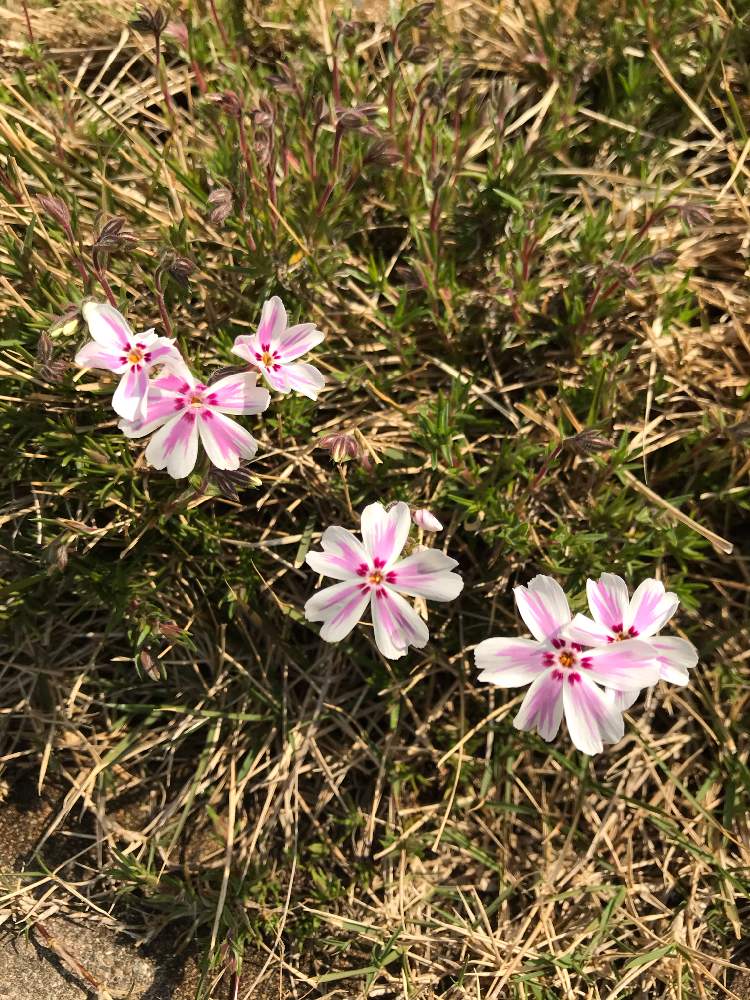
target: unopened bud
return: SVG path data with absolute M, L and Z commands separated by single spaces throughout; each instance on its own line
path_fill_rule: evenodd
M 168 252 L 164 257 L 162 261 L 162 267 L 178 285 L 184 288 L 188 287 L 189 279 L 196 269 L 196 265 L 188 258 L 181 255 Z
M 443 524 L 427 509 L 417 509 L 412 512 L 412 519 L 414 523 L 424 531 L 435 533 L 443 530 Z
M 711 223 L 712 219 L 712 215 L 710 209 L 707 205 L 700 203 L 684 203 L 679 206 L 681 216 L 687 225 L 693 227 L 699 225 L 707 225 Z
M 140 651 L 139 658 L 140 664 L 146 674 L 153 680 L 158 680 L 160 677 L 159 669 L 157 664 L 149 652 L 145 649 Z
M 236 502 L 240 502 L 239 490 L 259 487 L 262 482 L 259 477 L 246 468 L 240 468 L 236 470 L 222 470 L 212 467 L 208 477 L 208 482 L 216 487 L 221 494 Z
M 136 236 L 125 228 L 126 222 L 124 218 L 116 216 L 110 219 L 102 226 L 94 240 L 93 249 L 97 251 L 112 252 L 130 246 L 136 245 L 138 241 Z
M 189 37 L 188 28 L 182 20 L 178 19 L 172 19 L 167 24 L 164 30 L 164 33 L 175 40 L 183 49 L 188 49 L 189 45 Z
M 80 307 L 73 304 L 69 304 L 63 313 L 54 317 L 48 331 L 50 336 L 66 336 L 71 335 L 77 331 L 81 317 Z
M 176 623 L 170 621 L 166 622 L 160 622 L 158 626 L 158 630 L 162 636 L 166 638 L 176 640 L 182 637 L 183 631 Z
M 436 3 L 429 0 L 429 2 L 422 2 L 412 7 L 396 26 L 396 31 L 399 32 L 415 27 L 419 27 L 423 26 L 429 16 L 435 9 Z
M 576 454 L 583 456 L 610 450 L 614 447 L 611 441 L 602 436 L 595 428 L 588 428 L 564 440 L 562 445 Z
M 350 108 L 340 107 L 336 109 L 337 124 L 340 129 L 345 130 L 354 130 L 359 129 L 378 116 L 380 109 L 378 105 L 372 104 L 365 104 Z
M 221 187 L 213 190 L 209 195 L 207 201 L 209 208 L 206 215 L 207 220 L 213 225 L 219 226 L 223 224 L 232 211 L 233 205 L 232 194 L 229 189 Z
M 340 464 L 360 455 L 360 446 L 353 436 L 343 432 L 330 434 L 325 436 L 318 441 L 317 447 L 329 451 L 333 460 Z
M 166 10 L 160 7 L 153 7 L 143 6 L 139 9 L 138 16 L 131 23 L 131 27 L 139 31 L 150 32 L 156 35 L 160 35 L 165 29 L 169 21 L 169 16 Z
M 217 105 L 223 112 L 231 117 L 239 119 L 242 115 L 243 109 L 242 103 L 240 97 L 233 91 L 226 91 L 221 93 L 213 93 L 205 95 L 207 100 Z
M 71 217 L 68 207 L 62 199 L 56 196 L 48 195 L 41 195 L 37 197 L 37 202 L 44 212 L 57 222 L 63 229 L 70 230 L 71 222 Z
M 402 161 L 402 155 L 392 141 L 388 139 L 379 139 L 371 144 L 364 158 L 364 164 L 382 167 L 394 166 Z

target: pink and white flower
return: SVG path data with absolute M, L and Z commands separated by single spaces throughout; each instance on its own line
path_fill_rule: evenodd
M 513 722 L 519 730 L 536 730 L 544 740 L 554 740 L 564 714 L 572 741 L 578 749 L 588 754 L 602 752 L 604 742 L 615 743 L 625 734 L 622 711 L 601 688 L 630 692 L 655 683 L 660 668 L 650 645 L 634 638 L 617 643 L 586 649 L 587 644 L 570 640 L 571 612 L 563 590 L 553 578 L 541 575 L 532 579 L 528 585 L 515 588 L 514 592 L 518 609 L 533 638 L 490 638 L 480 643 L 475 650 L 476 663 L 481 672 L 478 680 L 506 688 L 531 685 Z
M 257 332 L 251 336 L 244 335 L 236 337 L 232 351 L 260 370 L 267 382 L 278 392 L 285 393 L 296 391 L 314 400 L 325 384 L 325 378 L 318 369 L 308 363 L 292 363 L 316 346 L 324 339 L 324 334 L 311 323 L 300 324 L 288 327 L 286 310 L 280 298 L 275 296 L 265 302 Z
M 410 512 L 407 503 L 398 502 L 387 511 L 380 502 L 366 506 L 361 517 L 362 542 L 344 527 L 330 526 L 322 535 L 322 552 L 309 552 L 305 560 L 317 574 L 341 581 L 316 593 L 305 604 L 305 616 L 310 621 L 323 621 L 320 637 L 329 642 L 338 642 L 348 635 L 370 605 L 376 645 L 385 657 L 395 659 L 405 655 L 409 646 L 424 647 L 429 637 L 428 627 L 402 595 L 419 596 L 438 601 L 452 601 L 463 589 L 462 577 L 452 571 L 457 565 L 456 560 L 435 549 L 419 550 L 404 559 L 399 559 L 410 530 Z
M 432 533 L 436 533 L 443 530 L 443 525 L 431 511 L 427 509 L 418 509 L 412 512 L 412 518 L 415 524 L 424 531 Z
M 181 355 L 171 339 L 158 336 L 152 328 L 136 335 L 120 312 L 108 304 L 89 301 L 82 306 L 82 313 L 92 339 L 76 353 L 75 362 L 79 367 L 88 369 L 97 368 L 108 370 L 122 376 L 112 399 L 112 406 L 117 414 L 127 420 L 145 417 L 149 383 L 149 375 L 156 366 L 164 365 L 169 366 L 182 363 Z
M 663 584 L 655 579 L 643 580 L 630 599 L 626 582 L 615 574 L 605 573 L 596 581 L 589 579 L 587 583 L 587 594 L 591 618 L 581 614 L 575 616 L 568 632 L 570 639 L 588 646 L 601 647 L 635 638 L 648 643 L 659 665 L 659 678 L 670 683 L 685 685 L 689 680 L 689 671 L 698 663 L 698 653 L 691 642 L 676 636 L 662 636 L 658 634 L 676 612 L 680 601 L 674 593 L 666 592 Z M 614 692 L 613 698 L 622 710 L 627 709 L 636 701 L 640 690 L 629 692 Z
M 151 382 L 145 416 L 134 421 L 121 421 L 118 425 L 127 438 L 139 438 L 155 431 L 146 449 L 145 456 L 148 463 L 156 469 L 166 469 L 174 479 L 187 477 L 196 465 L 199 438 L 213 466 L 224 470 L 237 470 L 242 460 L 255 457 L 258 444 L 249 432 L 226 414 L 240 415 L 255 414 L 266 409 L 270 401 L 269 391 L 256 386 L 257 375 L 248 373 L 232 374 L 208 386 L 198 381 L 183 364 L 177 371 L 160 376 Z

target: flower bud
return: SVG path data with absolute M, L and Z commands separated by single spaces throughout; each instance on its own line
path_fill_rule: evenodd
M 189 279 L 196 269 L 196 265 L 188 258 L 168 251 L 162 259 L 161 266 L 177 284 L 184 288 L 188 287 Z
M 412 512 L 412 519 L 416 525 L 426 532 L 439 532 L 443 530 L 443 524 L 427 509 L 417 509 Z
M 154 7 L 142 6 L 139 11 L 137 17 L 131 23 L 131 27 L 139 31 L 149 32 L 159 36 L 166 28 L 169 20 L 169 16 L 166 10 L 160 7 Z
M 169 21 L 164 30 L 165 34 L 172 38 L 184 49 L 188 49 L 189 45 L 189 35 L 187 26 L 181 19 L 177 18 Z
M 217 105 L 223 112 L 231 117 L 238 119 L 241 117 L 243 110 L 241 99 L 236 92 L 230 90 L 220 93 L 211 93 L 206 95 L 207 100 Z
M 341 463 L 348 461 L 359 456 L 360 452 L 360 446 L 354 437 L 345 433 L 335 433 L 325 436 L 319 440 L 317 447 L 329 451 L 334 461 Z
M 387 167 L 397 165 L 402 159 L 402 155 L 391 140 L 383 138 L 377 140 L 371 144 L 364 158 L 364 164 L 381 167 Z
M 62 314 L 55 316 L 52 321 L 48 331 L 50 335 L 61 336 L 67 336 L 71 335 L 77 331 L 80 321 L 81 313 L 80 306 L 73 304 L 69 304 Z
M 107 221 L 101 228 L 95 238 L 92 250 L 97 251 L 112 252 L 126 247 L 135 245 L 138 241 L 136 236 L 125 228 L 126 219 L 116 216 Z
M 70 229 L 71 223 L 71 217 L 68 207 L 62 199 L 56 196 L 46 195 L 41 195 L 37 197 L 37 201 L 40 207 L 65 230 Z
M 213 190 L 209 195 L 207 201 L 209 207 L 206 216 L 207 220 L 213 225 L 219 226 L 223 224 L 231 213 L 233 207 L 231 190 L 221 187 Z
M 563 441 L 563 445 L 568 449 L 574 453 L 582 456 L 586 456 L 610 450 L 614 447 L 613 443 L 609 440 L 601 435 L 595 428 L 587 428 Z

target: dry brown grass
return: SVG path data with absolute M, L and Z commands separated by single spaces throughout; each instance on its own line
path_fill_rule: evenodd
M 529 231 L 550 211 L 533 267 L 534 292 L 513 309 L 498 291 L 519 248 L 472 198 L 493 166 L 497 136 L 477 130 L 454 177 L 445 226 L 466 208 L 490 249 L 486 260 L 458 252 L 460 221 L 440 248 L 459 273 L 453 286 L 442 271 L 432 299 L 414 274 L 430 273 L 418 235 L 429 228 L 427 208 L 404 209 L 396 185 L 367 188 L 340 230 L 318 231 L 295 199 L 303 179 L 285 175 L 274 236 L 266 192 L 248 207 L 267 220 L 258 264 L 246 250 L 241 223 L 221 230 L 206 221 L 203 192 L 219 180 L 227 124 L 206 117 L 188 63 L 172 54 L 167 77 L 176 110 L 164 109 L 147 38 L 121 31 L 124 21 L 109 4 L 93 47 L 83 1 L 55 11 L 31 11 L 34 37 L 55 49 L 60 100 L 31 100 L 11 64 L 1 72 L 0 159 L 7 198 L 0 206 L 0 316 L 7 334 L 1 362 L 8 409 L 34 404 L 56 426 L 27 437 L 10 423 L 14 489 L 0 515 L 10 580 L 31 579 L 8 600 L 11 643 L 0 671 L 4 765 L 10 798 L 29 783 L 54 802 L 25 875 L 9 883 L 1 902 L 10 926 L 43 925 L 45 908 L 92 915 L 164 950 L 198 939 L 207 950 L 206 996 L 230 996 L 233 946 L 244 949 L 258 983 L 284 997 L 516 1000 L 746 997 L 746 979 L 748 626 L 746 389 L 750 382 L 746 150 L 713 74 L 697 91 L 677 56 L 633 42 L 663 87 L 664 120 L 646 126 L 605 112 L 587 91 L 583 56 L 579 91 L 538 65 L 544 42 L 530 4 L 462 5 L 460 58 L 471 68 L 476 105 L 493 81 L 509 83 L 506 129 L 522 156 L 539 157 Z M 107 381 L 90 374 L 62 387 L 41 375 L 32 353 L 37 334 L 80 288 L 67 246 L 34 199 L 45 191 L 66 195 L 86 243 L 102 213 L 123 216 L 138 234 L 138 251 L 113 260 L 107 278 L 144 326 L 160 322 L 150 283 L 162 247 L 182 221 L 197 268 L 189 295 L 169 300 L 171 319 L 207 370 L 228 360 L 216 330 L 252 325 L 261 288 L 280 283 L 327 332 L 329 390 L 309 415 L 290 409 L 261 429 L 260 488 L 237 501 L 165 486 L 114 433 L 109 413 L 94 403 Z M 546 568 L 576 585 L 608 559 L 636 577 L 652 564 L 689 599 L 678 625 L 700 645 L 703 660 L 689 688 L 651 691 L 629 714 L 625 740 L 594 762 L 572 754 L 565 735 L 550 749 L 509 725 L 521 698 L 475 685 L 470 646 L 516 627 L 508 586 Z M 354 526 L 363 500 L 385 494 L 439 504 L 448 528 L 438 542 L 459 559 L 468 585 L 462 601 L 430 617 L 434 641 L 402 666 L 378 658 L 366 638 L 327 648 L 298 619 L 314 582 L 302 567 L 305 552 L 329 522 Z M 603 424 L 622 452 L 606 458 L 569 457 L 531 490 L 551 446 L 590 423 Z M 355 426 L 384 464 L 340 473 L 314 445 L 321 434 Z M 556 40 L 576 66 L 578 47 L 607 62 L 590 6 L 571 4 Z M 376 23 L 356 45 L 364 82 L 357 100 L 377 95 L 389 30 Z M 419 421 L 464 378 L 468 396 L 453 405 L 449 461 Z M 23 52 L 18 10 L 8 8 L 11 63 L 22 63 L 28 88 L 48 94 L 45 63 Z M 396 227 L 398 240 L 382 239 L 386 281 L 368 280 L 368 252 L 354 220 L 370 233 Z M 133 672 L 134 633 L 149 623 L 160 682 Z M 292 26 L 257 27 L 277 62 L 296 57 Z M 631 282 L 623 246 L 674 255 Z M 554 327 L 578 276 L 590 314 Z M 253 107 L 268 90 L 256 64 L 238 71 Z M 394 321 L 404 281 L 424 309 L 402 326 Z M 208 89 L 229 86 L 222 56 L 204 66 Z M 585 262 L 586 225 L 598 212 L 604 234 Z M 722 74 L 746 101 L 739 56 Z M 112 616 L 115 587 L 131 588 L 120 618 Z M 644 142 L 629 161 L 619 145 L 623 135 Z M 325 44 L 319 11 L 311 10 L 310 35 Z M 703 13 L 721 30 L 730 15 L 714 6 Z M 65 465 L 57 431 L 76 442 Z M 425 66 L 405 69 L 405 96 Z M 69 355 L 76 341 L 61 334 L 56 349 Z M 596 302 L 615 282 L 610 312 Z M 326 63 L 312 40 L 304 58 Z M 433 128 L 454 128 L 446 113 Z

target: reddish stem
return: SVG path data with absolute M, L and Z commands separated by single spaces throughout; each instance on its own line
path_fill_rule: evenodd
M 214 0 L 209 0 L 209 3 L 213 20 L 217 27 L 224 45 L 227 49 L 231 49 L 230 42 L 223 25 L 218 15 Z
M 161 280 L 161 271 L 157 269 L 155 277 L 155 286 L 157 298 L 162 324 L 168 337 L 173 338 L 173 332 L 170 320 L 168 315 L 164 298 Z
M 162 73 L 161 42 L 161 33 L 157 31 L 154 36 L 155 40 L 155 64 L 157 81 L 159 82 L 168 112 L 174 114 L 174 107 L 171 96 L 169 92 L 166 75 L 166 64 L 164 68 L 164 73 Z
M 22 5 L 24 13 L 29 41 L 31 45 L 35 45 L 35 39 L 32 28 L 27 4 L 27 0 L 22 0 Z

